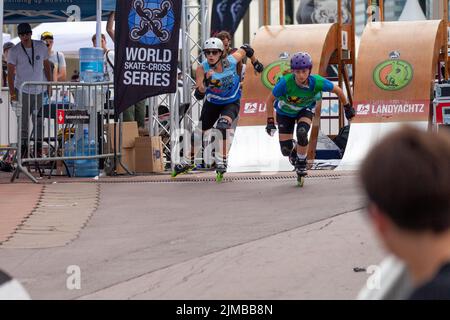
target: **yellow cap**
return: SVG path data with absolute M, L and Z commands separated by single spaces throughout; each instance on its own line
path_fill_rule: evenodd
M 54 39 L 53 36 L 53 34 L 51 32 L 47 31 L 45 33 L 44 31 L 41 35 L 41 40 L 50 39 Z

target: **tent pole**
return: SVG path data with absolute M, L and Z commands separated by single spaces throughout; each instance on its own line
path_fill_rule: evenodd
M 102 8 L 102 0 L 97 0 L 96 17 L 96 23 L 97 21 L 96 28 L 96 47 L 101 47 L 101 34 Z

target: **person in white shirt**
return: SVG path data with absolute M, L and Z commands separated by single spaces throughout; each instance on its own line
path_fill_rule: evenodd
M 63 82 L 66 81 L 67 75 L 66 66 L 66 62 L 65 57 L 63 52 L 53 51 L 54 39 L 54 35 L 50 32 L 46 31 L 41 34 L 41 40 L 45 42 L 48 48 L 49 60 L 52 64 L 52 68 L 53 76 L 54 81 L 59 81 Z
M 107 43 L 105 34 L 101 34 L 101 40 L 100 45 L 104 52 L 104 81 L 114 81 L 114 50 L 110 49 L 107 48 Z M 96 47 L 96 35 L 95 33 L 92 37 L 92 42 L 94 47 Z
M 8 59 L 8 83 L 11 99 L 11 101 L 18 101 L 18 95 L 21 89 L 21 85 L 27 81 L 45 81 L 45 77 L 52 82 L 52 76 L 47 47 L 44 42 L 31 39 L 32 33 L 31 26 L 27 23 L 20 23 L 17 28 L 20 39 L 20 42 L 9 50 Z M 30 114 L 39 116 L 39 111 L 42 106 L 43 86 L 30 85 L 23 87 L 22 98 L 22 123 L 21 132 L 23 141 L 28 141 L 29 118 Z M 35 136 L 36 141 L 41 141 L 42 133 L 42 120 L 37 116 L 37 128 L 35 128 L 37 132 Z M 50 86 L 47 91 L 51 91 Z

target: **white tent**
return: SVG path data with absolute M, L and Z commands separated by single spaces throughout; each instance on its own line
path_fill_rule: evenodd
M 425 16 L 421 7 L 417 0 L 407 0 L 403 10 L 400 16 L 399 17 L 399 21 L 408 21 L 423 20 L 427 20 L 426 16 Z
M 3 41 L 2 40 L 3 44 L 9 41 L 10 41 L 11 36 L 9 35 L 11 34 L 3 33 L 3 39 L 2 37 Z
M 96 21 L 87 21 L 85 22 L 64 22 L 42 23 L 33 29 L 33 39 L 40 39 L 41 34 L 46 31 L 53 33 L 54 37 L 54 51 L 61 51 L 68 57 L 78 57 L 79 48 L 88 47 L 92 47 L 91 37 L 96 33 Z M 103 20 L 101 29 L 107 38 L 107 47 L 114 49 L 114 44 L 112 40 L 106 32 L 106 22 Z M 18 44 L 19 38 L 17 37 L 11 41 Z

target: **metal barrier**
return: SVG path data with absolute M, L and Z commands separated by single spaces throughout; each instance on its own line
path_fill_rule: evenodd
M 9 92 L 8 88 L 2 88 L 1 92 L 0 101 L 0 170 L 5 171 L 13 171 L 13 163 L 15 160 L 15 155 L 17 147 L 17 125 L 16 116 L 9 106 L 10 106 L 10 99 Z
M 57 160 L 61 160 L 69 176 L 77 174 L 78 167 L 81 177 L 92 161 L 99 161 L 109 169 L 115 169 L 117 158 L 128 174 L 130 171 L 121 163 L 122 127 L 119 120 L 118 146 L 116 142 L 116 125 L 107 125 L 114 123 L 114 112 L 112 100 L 110 99 L 113 88 L 113 82 L 80 83 L 76 82 L 26 82 L 21 85 L 18 96 L 18 102 L 13 102 L 12 106 L 17 116 L 18 131 L 17 168 L 11 180 L 15 180 L 21 171 L 33 181 L 37 182 L 36 178 L 24 167 L 34 163 L 37 169 L 41 172 L 41 167 L 45 162 L 45 168 L 50 170 L 50 176 L 55 168 Z M 86 160 L 83 167 L 79 160 Z M 109 128 L 110 132 L 105 132 Z

